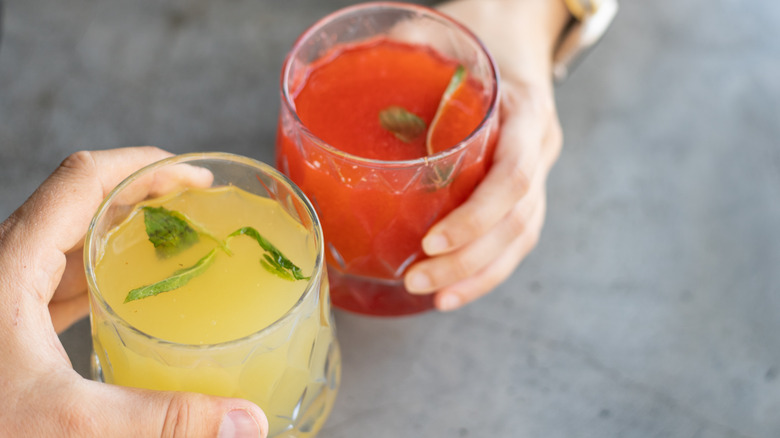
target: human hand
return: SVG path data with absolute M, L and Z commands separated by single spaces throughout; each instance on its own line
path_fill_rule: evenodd
M 555 106 L 551 71 L 553 48 L 568 16 L 561 0 L 492 1 L 488 0 L 463 0 L 442 5 L 439 9 L 465 24 L 478 35 L 494 56 L 501 73 L 500 133 L 492 167 L 484 179 L 467 200 L 429 230 L 422 242 L 424 251 L 431 257 L 412 266 L 405 276 L 405 285 L 411 293 L 435 293 L 435 305 L 440 310 L 453 310 L 488 293 L 507 278 L 538 242 L 546 213 L 546 179 L 561 150 L 562 134 Z
M 257 406 L 245 400 L 178 392 L 160 392 L 108 385 L 83 379 L 73 369 L 56 333 L 87 314 L 88 309 L 82 252 L 84 235 L 93 214 L 102 200 L 114 186 L 136 169 L 171 155 L 157 148 L 147 147 L 94 152 L 79 152 L 68 157 L 19 209 L 0 225 L 0 368 L 0 436 L 102 437 L 106 436 L 159 437 L 265 437 L 268 429 L 267 418 Z M 159 190 L 159 181 L 148 180 L 147 190 Z

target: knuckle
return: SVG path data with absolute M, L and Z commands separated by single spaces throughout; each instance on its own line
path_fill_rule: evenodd
M 464 254 L 465 255 L 456 255 L 452 257 L 451 264 L 451 271 L 450 275 L 445 276 L 449 281 L 456 280 L 460 280 L 465 278 L 471 275 L 473 270 L 474 263 L 470 260 L 468 256 Z
M 544 96 L 536 100 L 538 104 L 540 112 L 547 114 L 556 119 L 555 115 L 557 114 L 555 102 L 552 94 L 544 93 Z
M 519 193 L 525 194 L 528 190 L 530 186 L 531 181 L 529 175 L 525 170 L 519 162 L 518 164 L 512 167 L 509 174 L 508 179 L 509 183 L 512 187 L 516 187 L 519 191 Z
M 518 205 L 511 211 L 507 217 L 507 222 L 508 232 L 510 236 L 517 236 L 525 232 L 527 228 L 527 221 L 523 213 L 522 207 Z
M 562 145 L 564 137 L 563 130 L 559 120 L 556 117 L 553 122 L 551 127 L 552 139 L 553 144 L 559 147 Z
M 465 239 L 481 235 L 489 228 L 489 222 L 486 216 L 475 212 L 467 215 L 466 214 L 462 223 L 463 231 L 459 236 L 462 240 Z
M 175 396 L 170 399 L 166 412 L 161 435 L 162 438 L 184 438 L 190 436 L 189 431 L 189 422 L 191 417 L 189 404 L 185 397 L 179 396 Z
M 65 405 L 60 412 L 60 423 L 63 429 L 63 435 L 67 437 L 93 437 L 100 436 L 100 430 L 94 415 L 86 408 L 76 402 Z
M 95 167 L 95 159 L 90 151 L 83 150 L 74 153 L 65 158 L 60 166 L 67 169 L 71 169 L 79 171 L 92 171 Z

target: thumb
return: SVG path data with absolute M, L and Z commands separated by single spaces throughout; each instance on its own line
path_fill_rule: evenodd
M 104 384 L 90 381 L 84 381 L 88 394 L 80 400 L 89 400 L 92 409 L 84 423 L 97 427 L 87 433 L 97 432 L 96 436 L 160 437 L 165 438 L 183 437 L 224 438 L 266 438 L 268 431 L 268 424 L 266 416 L 260 408 L 247 400 L 210 396 L 196 393 L 155 391 Z M 83 436 L 77 432 L 74 436 Z

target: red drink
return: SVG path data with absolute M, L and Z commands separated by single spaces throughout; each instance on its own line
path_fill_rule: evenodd
M 313 63 L 300 90 L 293 90 L 296 113 L 305 127 L 326 143 L 346 153 L 365 158 L 388 161 L 411 160 L 426 156 L 426 136 L 420 136 L 409 142 L 403 141 L 381 126 L 378 115 L 384 109 L 393 106 L 400 106 L 422 118 L 426 126 L 430 126 L 446 88 L 458 65 L 457 61 L 445 58 L 429 48 L 381 39 L 350 46 L 340 47 L 325 57 Z M 448 149 L 467 137 L 480 123 L 485 116 L 490 103 L 485 97 L 483 87 L 476 81 L 468 79 L 451 106 L 460 112 L 462 117 L 445 119 L 436 130 L 449 133 L 448 144 L 435 144 L 437 150 Z
M 446 113 L 431 127 L 444 92 L 461 61 L 444 56 L 429 46 L 395 41 L 382 36 L 355 43 L 338 44 L 306 66 L 291 70 L 289 57 L 283 80 L 284 96 L 277 145 L 277 164 L 311 199 L 322 221 L 334 304 L 346 310 L 375 315 L 404 315 L 432 308 L 432 295 L 411 295 L 404 289 L 402 276 L 411 264 L 425 257 L 421 247 L 422 238 L 431 226 L 466 199 L 488 170 L 495 145 L 497 123 L 495 82 L 486 84 L 470 73 L 448 101 Z M 426 136 L 402 140 L 383 127 L 379 119 L 380 111 L 393 106 L 401 107 L 420 117 L 428 129 L 433 129 L 432 144 L 436 155 L 426 155 Z

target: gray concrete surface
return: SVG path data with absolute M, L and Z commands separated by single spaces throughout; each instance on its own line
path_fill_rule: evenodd
M 780 26 L 780 4 L 767 0 L 623 1 L 619 19 L 606 38 L 568 82 L 558 88 L 558 103 L 566 140 L 563 155 L 550 176 L 548 221 L 539 246 L 503 287 L 460 312 L 381 321 L 337 312 L 338 330 L 344 354 L 343 384 L 334 412 L 320 437 L 595 437 L 771 438 L 780 436 Z M 277 77 L 284 53 L 307 24 L 348 1 L 69 0 L 6 0 L 5 33 L 0 51 L 0 217 L 6 218 L 68 153 L 78 150 L 150 143 L 178 152 L 222 149 L 272 162 L 277 108 Z M 88 323 L 79 323 L 61 337 L 77 371 L 87 373 Z

